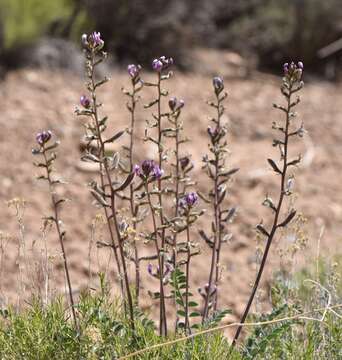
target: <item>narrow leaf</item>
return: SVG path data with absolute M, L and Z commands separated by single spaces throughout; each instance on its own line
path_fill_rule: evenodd
M 128 186 L 129 186 L 131 182 L 132 182 L 135 175 L 133 171 L 132 173 L 130 173 L 126 179 L 118 188 L 114 189 L 114 192 L 122 191 L 123 190 Z
M 278 224 L 278 227 L 284 227 L 290 223 L 293 218 L 294 218 L 296 214 L 296 210 L 292 210 L 287 217 L 282 223 Z
M 121 130 L 123 131 L 120 131 L 114 135 L 110 138 L 104 141 L 106 143 L 111 143 L 120 138 L 125 132 L 125 130 Z
M 275 162 L 271 159 L 267 159 L 268 162 L 276 173 L 282 174 L 282 172 L 278 167 Z
M 261 233 L 267 237 L 269 237 L 269 234 L 264 227 L 260 224 L 259 223 L 256 227 L 257 230 Z

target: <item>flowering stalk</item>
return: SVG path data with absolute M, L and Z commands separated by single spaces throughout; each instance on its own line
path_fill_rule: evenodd
M 87 124 L 87 129 L 91 132 L 87 136 L 90 145 L 93 140 L 96 140 L 98 152 L 96 157 L 89 147 L 87 153 L 83 158 L 84 160 L 99 163 L 101 184 L 99 185 L 95 182 L 91 183 L 91 193 L 99 204 L 104 208 L 113 249 L 120 277 L 123 276 L 126 295 L 124 298 L 125 309 L 128 304 L 130 323 L 133 332 L 135 328 L 134 323 L 134 313 L 132 296 L 130 288 L 124 249 L 124 239 L 120 231 L 120 227 L 119 220 L 117 216 L 116 202 L 117 192 L 123 190 L 130 185 L 134 177 L 133 173 L 129 174 L 125 181 L 119 186 L 114 189 L 114 183 L 111 177 L 111 171 L 117 168 L 119 159 L 118 154 L 114 154 L 112 158 L 106 155 L 105 147 L 105 143 L 113 142 L 123 135 L 124 131 L 121 131 L 105 141 L 103 134 L 106 128 L 106 122 L 107 118 L 100 119 L 98 109 L 101 105 L 97 103 L 96 89 L 107 81 L 107 77 L 97 83 L 95 79 L 95 67 L 105 59 L 106 55 L 102 50 L 104 43 L 100 37 L 99 33 L 94 33 L 89 36 L 83 34 L 82 39 L 85 50 L 87 60 L 86 65 L 89 81 L 87 87 L 91 95 L 91 100 L 84 96 L 81 99 L 81 104 L 85 109 L 77 111 L 78 115 L 85 115 L 91 118 L 91 123 Z M 123 282 L 120 278 L 121 288 L 123 293 Z M 114 231 L 117 239 L 117 245 L 114 236 Z M 108 197 L 110 200 L 110 206 L 107 202 Z M 109 187 L 109 194 L 105 191 Z M 114 230 L 112 228 L 112 220 L 114 224 Z M 109 208 L 111 213 L 106 209 Z
M 192 169 L 192 166 L 188 167 L 190 163 L 189 158 L 185 157 L 181 158 L 180 149 L 180 145 L 186 141 L 186 139 L 182 139 L 180 136 L 181 131 L 183 130 L 183 126 L 180 120 L 181 111 L 184 106 L 184 102 L 181 98 L 179 101 L 176 97 L 172 97 L 169 101 L 169 107 L 171 111 L 168 117 L 168 119 L 174 128 L 169 128 L 170 132 L 165 134 L 166 136 L 170 137 L 174 137 L 175 145 L 175 164 L 173 164 L 175 168 L 175 172 L 174 177 L 175 185 L 174 194 L 175 202 L 174 217 L 178 219 L 179 213 L 179 201 L 182 193 L 184 194 L 186 187 L 186 180 L 184 174 L 185 171 L 188 172 Z M 177 264 L 177 236 L 178 234 L 176 230 L 173 236 L 172 248 L 173 246 L 172 263 L 174 269 Z M 182 192 L 180 187 L 181 183 L 184 184 Z
M 49 145 L 52 135 L 52 131 L 44 131 L 37 134 L 36 139 L 39 147 L 32 150 L 32 155 L 41 155 L 43 158 L 43 162 L 33 163 L 38 167 L 43 167 L 46 171 L 46 175 L 41 175 L 37 178 L 48 182 L 51 196 L 51 200 L 53 208 L 53 215 L 46 219 L 53 221 L 56 227 L 57 232 L 62 254 L 65 273 L 67 282 L 69 297 L 72 315 L 75 327 L 78 331 L 78 323 L 76 314 L 72 288 L 67 259 L 64 243 L 66 232 L 60 228 L 62 223 L 59 214 L 59 206 L 66 201 L 64 198 L 58 199 L 56 195 L 54 187 L 62 182 L 60 180 L 52 179 L 51 174 L 53 170 L 52 166 L 57 156 L 53 150 L 59 146 L 59 141 Z
M 157 98 L 149 104 L 144 107 L 147 108 L 157 105 L 157 114 L 152 116 L 156 122 L 152 127 L 156 127 L 158 132 L 156 140 L 149 137 L 145 140 L 150 140 L 158 146 L 158 162 L 159 168 L 162 168 L 164 159 L 162 139 L 163 135 L 162 117 L 166 115 L 161 113 L 162 97 L 167 96 L 167 92 L 161 88 L 162 81 L 170 78 L 173 73 L 169 72 L 164 76 L 163 71 L 167 70 L 173 63 L 173 59 L 163 56 L 153 60 L 152 65 L 153 70 L 157 73 L 157 83 L 144 83 L 148 86 L 152 86 L 157 88 Z M 166 251 L 166 225 L 164 220 L 163 207 L 163 195 L 162 180 L 161 176 L 158 180 L 158 186 L 159 214 L 161 226 L 160 237 L 161 241 L 159 254 L 160 260 L 160 274 L 164 274 L 164 270 Z M 160 296 L 160 309 L 161 335 L 167 335 L 167 324 L 165 300 L 164 296 Z M 160 283 L 160 294 L 164 294 L 164 285 L 162 281 Z M 159 233 L 156 234 L 158 237 Z
M 165 333 L 166 316 L 165 309 L 165 304 L 164 281 L 164 271 L 162 267 L 162 258 L 161 249 L 158 242 L 158 238 L 159 234 L 157 222 L 155 214 L 156 214 L 156 207 L 153 205 L 151 197 L 151 192 L 149 188 L 149 183 L 159 180 L 162 176 L 163 172 L 157 164 L 152 160 L 144 160 L 141 165 L 135 165 L 134 170 L 136 175 L 137 175 L 142 179 L 149 206 L 151 213 L 153 224 L 153 232 L 151 236 L 155 245 L 156 255 L 157 255 L 160 290 L 159 294 L 160 304 L 160 318 L 159 329 L 160 335 L 166 334 Z M 160 207 L 158 203 L 158 211 L 160 211 Z
M 127 69 L 128 73 L 131 78 L 132 91 L 123 91 L 130 99 L 130 103 L 127 103 L 127 108 L 131 115 L 131 122 L 129 132 L 130 139 L 129 148 L 129 172 L 132 173 L 134 164 L 134 147 L 135 125 L 135 111 L 137 102 L 139 98 L 137 94 L 143 87 L 143 82 L 141 81 L 140 74 L 141 66 L 139 65 L 130 64 Z M 140 262 L 138 249 L 136 241 L 134 239 L 134 254 L 135 276 L 135 293 L 136 305 L 140 304 L 139 303 L 140 285 Z M 129 189 L 129 196 L 130 208 L 133 224 L 133 229 L 136 233 L 137 225 L 137 217 L 139 208 L 135 201 L 135 190 L 132 182 Z
M 283 139 L 274 139 L 273 146 L 279 147 L 280 156 L 282 163 L 282 168 L 279 167 L 274 160 L 268 158 L 268 162 L 276 174 L 280 175 L 280 192 L 277 205 L 274 205 L 271 199 L 267 198 L 263 203 L 273 211 L 274 215 L 273 223 L 270 231 L 267 231 L 262 224 L 257 224 L 257 229 L 267 240 L 265 248 L 258 273 L 253 286 L 252 291 L 241 319 L 240 321 L 241 325 L 237 329 L 231 346 L 234 347 L 238 339 L 242 329 L 242 325 L 245 321 L 248 315 L 260 282 L 264 269 L 272 242 L 276 233 L 279 228 L 286 227 L 296 215 L 296 210 L 292 209 L 283 220 L 279 220 L 283 202 L 285 197 L 291 195 L 287 182 L 293 183 L 293 176 L 287 177 L 288 168 L 299 164 L 300 158 L 289 161 L 288 156 L 289 141 L 291 137 L 296 136 L 302 137 L 304 132 L 302 124 L 299 129 L 292 131 L 290 130 L 291 120 L 297 115 L 293 112 L 293 108 L 300 102 L 299 96 L 293 102 L 293 95 L 302 89 L 304 84 L 302 80 L 303 63 L 299 61 L 297 65 L 292 62 L 290 65 L 288 63 L 284 64 L 284 75 L 281 87 L 281 92 L 286 100 L 286 107 L 274 104 L 274 107 L 282 111 L 285 115 L 285 126 L 279 126 L 273 122 L 273 129 L 277 130 L 283 135 Z
M 226 126 L 222 123 L 221 119 L 225 109 L 223 103 L 227 96 L 227 92 L 223 92 L 224 88 L 222 77 L 213 77 L 213 84 L 216 100 L 216 102 L 209 102 L 209 105 L 216 110 L 216 118 L 213 118 L 214 127 L 208 127 L 208 133 L 210 140 L 209 150 L 213 155 L 211 159 L 207 154 L 203 159 L 204 164 L 203 166 L 213 183 L 213 188 L 209 193 L 208 199 L 202 194 L 202 198 L 213 207 L 214 220 L 212 224 L 212 236 L 208 236 L 202 229 L 199 233 L 211 249 L 211 263 L 208 282 L 203 293 L 205 300 L 202 320 L 203 324 L 207 320 L 210 308 L 217 309 L 217 302 L 218 290 L 221 244 L 230 237 L 230 234 L 225 232 L 225 223 L 228 223 L 234 214 L 235 208 L 222 210 L 222 205 L 227 193 L 226 184 L 230 178 L 238 169 L 227 170 L 225 166 L 225 159 L 227 151 L 227 143 L 225 137 L 227 130 Z
M 192 224 L 191 217 L 191 211 L 192 207 L 196 204 L 198 200 L 198 196 L 196 192 L 192 192 L 187 194 L 182 198 L 180 202 L 180 206 L 183 210 L 185 212 L 186 220 L 186 269 L 185 273 L 186 277 L 185 298 L 185 328 L 191 335 L 191 330 L 189 320 L 189 295 L 190 291 L 189 287 L 190 275 L 190 263 L 192 255 L 191 251 L 190 230 L 191 222 Z

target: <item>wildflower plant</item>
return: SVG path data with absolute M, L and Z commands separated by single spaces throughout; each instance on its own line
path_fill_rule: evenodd
M 227 228 L 227 224 L 231 221 L 235 213 L 235 207 L 224 208 L 224 201 L 228 193 L 227 185 L 230 180 L 232 175 L 238 171 L 238 168 L 228 169 L 226 165 L 226 159 L 228 150 L 227 145 L 227 124 L 223 123 L 222 119 L 225 109 L 223 104 L 228 95 L 224 90 L 224 83 L 221 77 L 217 76 L 213 78 L 213 86 L 215 97 L 215 101 L 209 101 L 208 105 L 215 109 L 216 116 L 211 119 L 212 125 L 208 127 L 207 131 L 209 138 L 209 150 L 210 154 L 203 157 L 203 168 L 212 183 L 212 187 L 207 194 L 201 194 L 202 199 L 212 208 L 213 214 L 213 220 L 211 224 L 211 235 L 201 229 L 199 233 L 202 238 L 211 250 L 211 258 L 208 282 L 200 292 L 204 299 L 204 307 L 202 320 L 204 324 L 208 320 L 210 308 L 215 313 L 218 306 L 218 288 L 220 276 L 220 259 L 222 243 L 227 242 L 231 235 Z
M 95 205 L 101 207 L 109 241 L 102 241 L 97 245 L 108 247 L 114 254 L 114 270 L 117 276 L 120 289 L 124 318 L 113 325 L 117 333 L 129 326 L 129 334 L 135 342 L 142 341 L 141 329 L 144 324 L 151 330 L 154 326 L 153 322 L 145 318 L 140 308 L 142 269 L 158 281 L 158 291 L 153 292 L 148 287 L 148 294 L 159 303 L 159 335 L 167 337 L 171 328 L 170 321 L 174 321 L 174 332 L 192 336 L 197 330 L 216 326 L 230 310 L 220 309 L 221 263 L 223 246 L 232 236 L 229 225 L 236 213 L 235 206 L 228 205 L 229 185 L 233 175 L 240 169 L 228 167 L 228 124 L 224 122 L 225 103 L 227 96 L 223 79 L 217 75 L 212 81 L 214 100 L 208 101 L 208 105 L 215 111 L 207 129 L 208 139 L 208 154 L 203 156 L 202 171 L 209 180 L 208 192 L 204 193 L 199 191 L 191 175 L 195 165 L 190 154 L 184 152 L 183 144 L 189 141 L 184 132 L 182 115 L 185 108 L 184 100 L 170 95 L 164 85 L 173 75 L 171 68 L 174 62 L 171 57 L 162 56 L 153 60 L 151 66 L 153 81 L 146 81 L 140 65 L 128 64 L 127 71 L 130 87 L 121 89 L 128 99 L 126 106 L 129 114 L 129 127 L 108 134 L 108 118 L 102 114 L 102 104 L 98 98 L 98 89 L 108 81 L 107 77 L 98 79 L 97 67 L 106 59 L 105 44 L 98 32 L 82 35 L 82 42 L 85 58 L 86 81 L 84 94 L 81 94 L 76 112 L 84 121 L 86 148 L 80 159 L 97 165 L 96 175 L 89 184 L 89 189 Z M 285 198 L 290 198 L 293 192 L 294 176 L 291 169 L 299 164 L 301 157 L 290 159 L 289 144 L 293 137 L 303 137 L 304 125 L 296 126 L 294 109 L 301 99 L 293 97 L 303 88 L 302 76 L 303 63 L 284 63 L 284 75 L 280 90 L 285 100 L 285 105 L 273 105 L 284 114 L 284 123 L 274 122 L 272 127 L 279 135 L 273 141 L 273 146 L 279 150 L 279 160 L 268 159 L 269 164 L 280 180 L 277 204 L 268 195 L 262 203 L 273 213 L 272 222 L 269 228 L 261 223 L 256 228 L 260 235 L 266 238 L 266 244 L 257 276 L 249 299 L 240 322 L 244 323 L 249 313 L 265 267 L 271 245 L 279 229 L 286 227 L 296 217 L 296 210 L 292 207 L 287 213 L 283 210 Z M 55 150 L 59 145 L 51 131 L 42 131 L 36 135 L 37 147 L 32 150 L 33 154 L 42 159 L 34 164 L 46 171 L 37 178 L 47 181 L 50 191 L 54 214 L 46 219 L 55 224 L 62 252 L 72 314 L 76 329 L 87 311 L 81 296 L 78 318 L 64 243 L 66 234 L 60 216 L 60 206 L 66 200 L 57 196 L 54 188 L 62 182 L 53 176 L 53 165 L 57 156 Z M 143 140 L 155 148 L 155 155 L 141 160 L 136 143 L 138 133 L 136 109 L 142 92 L 147 86 L 153 90 L 153 99 L 143 107 L 152 113 L 146 124 Z M 198 289 L 203 301 L 201 305 L 197 303 L 191 289 L 191 270 L 193 266 L 193 257 L 200 253 L 199 239 L 209 248 L 210 258 L 207 282 Z M 110 150 L 108 145 L 128 136 L 128 144 L 122 146 L 120 151 Z M 209 230 L 197 227 L 197 221 L 205 212 L 210 223 Z M 101 274 L 101 297 L 110 297 Z M 242 328 L 241 324 L 237 329 L 232 345 L 234 347 Z M 91 264 L 92 242 L 89 247 L 89 275 Z M 144 245 L 148 248 L 148 256 L 141 256 Z M 129 272 L 131 262 L 134 267 L 134 275 Z M 128 202 L 128 216 L 123 209 Z M 96 307 L 103 306 L 101 298 Z M 203 203 L 207 205 L 207 209 L 201 209 Z M 143 261 L 147 263 L 146 267 L 140 266 Z
M 304 66 L 302 62 L 296 63 L 292 62 L 283 64 L 284 74 L 280 88 L 282 94 L 285 100 L 285 105 L 273 104 L 274 108 L 282 112 L 284 116 L 283 123 L 273 122 L 272 127 L 280 136 L 273 139 L 273 146 L 278 148 L 280 157 L 280 166 L 276 160 L 269 158 L 267 160 L 272 169 L 280 179 L 280 185 L 278 201 L 275 205 L 270 197 L 267 196 L 263 203 L 273 214 L 273 221 L 270 229 L 268 231 L 261 222 L 256 228 L 259 233 L 266 238 L 266 244 L 259 269 L 248 301 L 240 321 L 243 325 L 248 315 L 260 282 L 273 240 L 278 230 L 287 226 L 296 217 L 296 210 L 292 207 L 285 216 L 282 213 L 283 203 L 286 198 L 291 196 L 294 179 L 294 175 L 290 173 L 291 169 L 299 164 L 301 160 L 300 156 L 294 159 L 290 159 L 289 148 L 290 140 L 295 137 L 303 137 L 304 131 L 303 123 L 299 127 L 294 124 L 294 120 L 297 115 L 294 110 L 300 101 L 299 95 L 294 99 L 295 94 L 303 88 L 304 84 L 302 77 Z M 242 325 L 239 325 L 235 334 L 232 345 L 234 346 L 242 330 Z
M 60 215 L 60 205 L 66 201 L 65 197 L 59 199 L 55 191 L 55 187 L 63 183 L 60 179 L 56 179 L 52 176 L 53 170 L 53 164 L 57 157 L 55 150 L 59 145 L 59 141 L 50 142 L 53 135 L 51 130 L 39 132 L 36 136 L 36 140 L 38 147 L 32 149 L 32 154 L 38 157 L 39 156 L 42 160 L 35 162 L 34 165 L 45 170 L 45 172 L 37 177 L 38 180 L 42 180 L 48 183 L 53 209 L 53 214 L 44 220 L 52 221 L 55 225 L 61 249 L 63 259 L 63 263 L 66 277 L 70 303 L 73 320 L 76 328 L 78 328 L 77 315 L 76 316 L 75 302 L 73 296 L 73 290 L 70 275 L 66 252 L 64 245 L 66 234 Z
M 134 330 L 134 318 L 133 299 L 128 276 L 127 261 L 124 248 L 124 236 L 123 232 L 125 225 L 124 221 L 118 217 L 117 206 L 118 193 L 129 187 L 135 174 L 131 171 L 119 185 L 112 174 L 117 171 L 120 159 L 119 153 L 115 153 L 109 156 L 106 151 L 106 144 L 114 142 L 122 136 L 125 132 L 124 130 L 118 132 L 107 138 L 104 137 L 104 133 L 107 127 L 107 117 L 100 118 L 99 109 L 101 106 L 97 98 L 97 89 L 108 81 L 108 77 L 97 81 L 96 76 L 96 67 L 105 60 L 107 54 L 102 50 L 104 46 L 104 42 L 101 38 L 99 33 L 94 32 L 89 35 L 83 34 L 82 39 L 86 61 L 86 72 L 88 80 L 86 85 L 89 95 L 83 95 L 80 100 L 81 108 L 76 110 L 77 115 L 86 116 L 89 121 L 85 124 L 86 132 L 85 139 L 87 143 L 86 153 L 83 155 L 82 160 L 92 162 L 98 164 L 99 182 L 95 180 L 90 183 L 90 190 L 95 200 L 104 210 L 111 241 L 110 245 L 113 250 L 120 281 L 120 285 L 125 305 L 128 310 L 132 330 Z

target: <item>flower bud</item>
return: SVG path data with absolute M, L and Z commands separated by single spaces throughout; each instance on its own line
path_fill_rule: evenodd
M 184 209 L 192 207 L 196 204 L 198 200 L 198 196 L 196 192 L 192 192 L 185 194 L 179 203 L 180 207 Z
M 224 85 L 222 77 L 217 76 L 213 78 L 213 84 L 215 92 L 217 95 L 222 92 L 223 88 L 224 90 Z
M 50 140 L 52 136 L 52 132 L 49 130 L 47 131 L 42 131 L 42 132 L 37 134 L 36 136 L 36 140 L 38 144 L 42 146 Z
M 184 105 L 184 100 L 180 99 L 179 101 L 176 97 L 171 97 L 169 101 L 169 107 L 172 112 L 175 112 L 181 109 Z
M 162 60 L 161 62 L 159 59 L 154 59 L 152 63 L 152 67 L 154 71 L 160 72 L 162 70 L 163 66 Z
M 80 103 L 84 108 L 88 109 L 90 106 L 91 102 L 89 98 L 88 98 L 84 95 L 83 94 L 80 98 Z
M 140 65 L 130 64 L 129 66 L 128 64 L 127 70 L 129 75 L 134 79 L 139 75 L 141 68 L 141 66 Z
M 85 47 L 87 47 L 89 45 L 88 40 L 88 36 L 87 34 L 83 34 L 81 38 L 82 45 Z
M 184 157 L 180 159 L 179 158 L 179 162 L 182 170 L 186 170 L 184 169 L 190 164 L 190 160 L 189 157 Z

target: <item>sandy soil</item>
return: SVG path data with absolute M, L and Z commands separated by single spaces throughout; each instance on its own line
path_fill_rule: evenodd
M 2 239 L 0 288 L 2 304 L 15 300 L 20 291 L 20 264 L 26 283 L 26 293 L 44 291 L 43 270 L 46 249 L 42 235 L 42 217 L 51 211 L 47 188 L 35 180 L 36 168 L 32 165 L 33 159 L 31 152 L 36 131 L 50 128 L 61 142 L 58 159 L 55 165 L 58 174 L 69 182 L 66 186 L 59 188 L 60 193 L 72 200 L 64 206 L 62 216 L 67 232 L 66 246 L 70 262 L 72 280 L 77 291 L 87 286 L 97 287 L 96 272 L 100 269 L 108 272 L 109 280 L 115 279 L 113 261 L 108 248 L 96 249 L 93 243 L 90 257 L 91 225 L 99 209 L 92 206 L 87 184 L 95 175 L 77 167 L 80 155 L 79 144 L 82 137 L 82 121 L 73 112 L 83 88 L 83 80 L 67 73 L 38 70 L 22 70 L 8 74 L 0 86 L 0 230 L 3 234 Z M 233 238 L 229 244 L 224 245 L 222 260 L 223 273 L 220 305 L 232 308 L 235 317 L 242 311 L 255 275 L 256 243 L 255 225 L 263 218 L 266 224 L 269 219 L 269 211 L 261 205 L 266 193 L 275 198 L 279 179 L 269 168 L 265 160 L 271 155 L 279 156 L 271 145 L 273 133 L 271 126 L 272 121 L 280 118 L 281 114 L 272 108 L 272 103 L 282 100 L 278 89 L 280 78 L 254 72 L 250 78 L 225 78 L 225 84 L 230 96 L 227 105 L 227 119 L 230 125 L 229 139 L 231 154 L 229 160 L 231 166 L 240 168 L 230 187 L 229 205 L 238 207 L 238 213 L 231 227 Z M 302 94 L 303 101 L 298 108 L 299 121 L 303 120 L 308 133 L 303 141 L 294 141 L 291 152 L 292 156 L 303 153 L 303 164 L 296 172 L 296 208 L 306 217 L 307 250 L 299 252 L 293 261 L 288 253 L 281 258 L 277 255 L 281 249 L 288 249 L 295 239 L 301 240 L 303 235 L 291 231 L 278 237 L 273 249 L 275 255 L 268 266 L 262 289 L 267 290 L 271 271 L 289 263 L 299 269 L 303 256 L 310 263 L 315 261 L 320 231 L 325 227 L 319 251 L 329 256 L 341 252 L 342 209 L 341 174 L 342 133 L 340 119 L 342 108 L 340 97 L 342 86 L 308 80 Z M 211 81 L 208 75 L 178 73 L 169 83 L 170 93 L 185 99 L 184 122 L 192 139 L 191 146 L 184 151 L 192 154 L 195 162 L 194 178 L 199 178 L 201 171 L 200 159 L 207 149 L 206 130 L 211 109 L 204 102 L 211 97 Z M 111 129 L 115 131 L 126 126 L 128 115 L 125 109 L 125 99 L 120 90 L 121 86 L 129 86 L 126 73 L 113 71 L 111 82 L 105 85 L 99 96 L 105 105 L 101 111 L 109 115 Z M 55 233 L 51 229 L 46 238 L 51 271 L 50 292 L 59 292 L 64 290 L 64 279 L 60 253 Z M 192 287 L 203 286 L 207 280 L 209 268 L 208 250 L 199 238 L 203 254 L 195 259 L 192 275 Z M 14 210 L 5 203 L 14 197 L 27 200 L 21 236 Z M 149 309 L 153 303 L 146 295 L 146 291 L 158 283 L 149 277 L 143 267 L 143 306 Z M 139 143 L 138 159 L 149 157 L 153 151 Z M 140 109 L 138 114 L 139 128 L 143 129 L 145 120 L 149 115 L 148 111 Z M 94 240 L 107 239 L 106 230 L 99 225 Z M 22 241 L 27 255 L 18 258 L 18 245 Z M 151 99 L 151 90 L 145 93 L 142 103 Z M 201 226 L 208 227 L 208 219 L 202 218 Z M 267 299 L 267 292 L 261 292 L 260 299 Z M 89 258 L 92 278 L 88 277 Z M 199 186 L 203 189 L 207 186 L 202 181 Z

